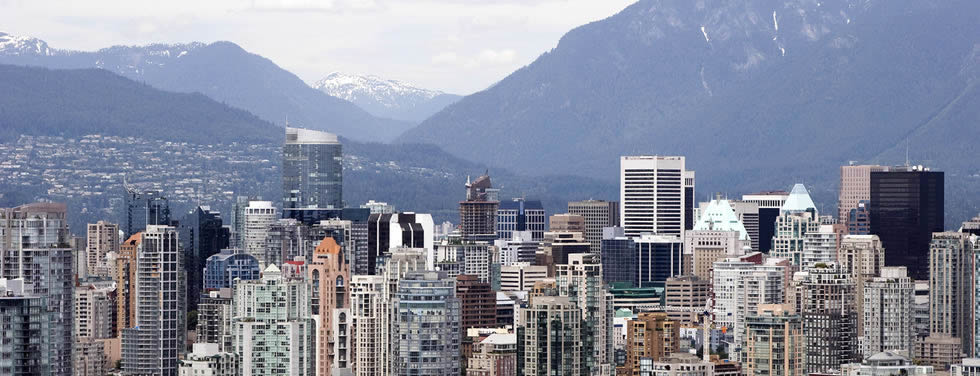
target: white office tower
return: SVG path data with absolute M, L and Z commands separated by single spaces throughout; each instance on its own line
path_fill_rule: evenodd
M 836 251 L 838 263 L 854 282 L 856 290 L 856 309 L 859 313 L 858 320 L 858 333 L 862 333 L 865 317 L 862 313 L 864 300 L 863 296 L 865 283 L 880 275 L 885 263 L 885 256 L 881 241 L 876 235 L 845 235 L 840 243 L 840 249 Z M 866 354 L 869 356 L 874 354 Z
M 193 351 L 187 355 L 186 359 L 182 360 L 179 369 L 179 376 L 237 376 L 241 375 L 239 356 L 233 353 L 221 352 L 218 344 L 208 343 L 195 343 L 193 346 Z
M 704 280 L 711 280 L 711 268 L 715 262 L 725 258 L 742 255 L 751 249 L 751 239 L 745 227 L 739 219 L 728 200 L 717 199 L 711 201 L 703 210 L 692 230 L 687 232 L 685 240 L 684 252 L 691 265 L 686 271 Z
M 775 223 L 775 233 L 772 239 L 772 256 L 789 260 L 796 266 L 803 266 L 804 244 L 807 233 L 820 231 L 820 222 L 816 208 L 805 187 L 801 184 L 796 184 L 780 210 L 780 214 Z
M 381 275 L 373 276 L 354 275 L 351 279 L 351 311 L 353 359 L 351 366 L 356 376 L 393 375 L 393 356 L 394 348 L 397 344 L 397 340 L 392 331 L 394 320 L 393 304 L 399 280 L 408 273 L 426 270 L 426 250 L 419 248 L 396 248 L 391 250 L 381 270 Z
M 621 173 L 620 198 L 622 223 L 627 237 L 637 237 L 642 234 L 674 235 L 683 238 L 685 230 L 686 187 L 685 182 L 685 158 L 681 156 L 622 156 L 621 161 Z
M 909 278 L 905 267 L 887 267 L 882 269 L 880 277 L 875 277 L 864 284 L 863 301 L 863 338 L 862 345 L 863 355 L 865 359 L 880 352 L 888 351 L 910 356 L 912 352 L 915 334 L 913 313 L 914 281 Z
M 502 266 L 508 266 L 520 262 L 534 262 L 536 253 L 540 246 L 541 242 L 533 240 L 533 235 L 531 231 L 513 231 L 511 239 L 498 239 L 494 241 L 494 245 L 499 249 L 500 262 Z
M 172 376 L 178 373 L 179 358 L 185 349 L 186 322 L 185 271 L 183 263 L 184 258 L 180 248 L 177 229 L 171 226 L 148 225 L 142 235 L 142 240 L 137 248 L 136 309 L 136 321 L 134 327 L 122 330 L 122 375 L 149 375 Z
M 613 296 L 603 288 L 602 271 L 602 265 L 597 254 L 589 253 L 585 254 L 568 254 L 568 264 L 557 264 L 555 278 L 559 296 L 569 297 L 580 309 L 583 320 L 591 334 L 588 338 L 583 338 L 586 342 L 586 349 L 592 351 L 591 356 L 585 355 L 593 361 L 587 363 L 597 367 L 613 365 L 612 330 L 612 320 L 614 315 L 613 304 Z
M 548 267 L 544 265 L 533 265 L 530 263 L 521 262 L 501 267 L 501 291 L 530 291 L 537 282 L 547 279 L 548 271 Z
M 786 297 L 785 289 L 788 261 L 779 259 L 767 259 L 765 263 L 758 264 L 733 258 L 715 262 L 713 274 L 713 287 L 714 295 L 713 306 L 715 327 L 725 328 L 733 334 L 733 342 L 736 348 L 741 347 L 744 341 L 746 317 L 755 313 L 760 304 L 784 304 Z
M 286 279 L 276 264 L 271 264 L 263 271 L 261 280 L 239 281 L 234 288 L 234 332 L 233 345 L 237 354 L 241 356 L 241 376 L 276 375 L 299 376 L 314 376 L 315 323 L 311 311 L 312 294 L 310 285 L 304 279 Z
M 811 231 L 804 234 L 802 261 L 801 266 L 807 268 L 817 264 L 825 263 L 831 263 L 836 261 L 837 246 L 838 242 L 837 235 L 832 225 L 820 225 L 817 231 Z
M 86 247 L 85 251 L 87 274 L 91 276 L 97 276 L 106 277 L 110 276 L 109 271 L 109 267 L 106 257 L 108 253 L 113 252 L 118 253 L 120 244 L 121 243 L 118 225 L 99 220 L 97 223 L 87 225 Z
M 244 252 L 256 257 L 263 268 L 270 264 L 282 262 L 279 260 L 267 260 L 266 249 L 266 239 L 269 233 L 269 229 L 278 220 L 278 214 L 276 209 L 271 201 L 250 201 L 248 205 L 245 209 L 243 235 L 242 240 Z

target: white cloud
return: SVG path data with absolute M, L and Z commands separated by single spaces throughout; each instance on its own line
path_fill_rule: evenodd
M 431 62 L 434 64 L 455 64 L 458 60 L 458 56 L 453 52 L 443 52 L 436 55 L 431 58 Z
M 517 53 L 512 49 L 495 50 L 489 49 L 485 49 L 479 54 L 478 59 L 479 63 L 500 64 L 505 64 L 513 62 Z

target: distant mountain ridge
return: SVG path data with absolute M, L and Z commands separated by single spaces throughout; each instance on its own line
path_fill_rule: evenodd
M 886 164 L 902 163 L 907 139 L 914 162 L 947 172 L 947 228 L 976 214 L 980 207 L 980 169 L 970 157 L 980 136 L 980 89 L 977 85 L 980 56 L 980 2 L 964 0 L 921 1 L 815 0 L 721 0 L 715 1 L 641 0 L 611 17 L 573 29 L 563 36 L 556 47 L 488 89 L 466 97 L 403 134 L 399 141 L 437 144 L 455 155 L 493 165 L 506 166 L 526 174 L 544 173 L 575 174 L 616 181 L 620 154 L 686 155 L 689 168 L 696 170 L 698 191 L 740 193 L 789 187 L 796 182 L 804 182 L 827 212 L 836 201 L 839 167 L 850 160 Z
M 115 46 L 89 52 L 53 49 L 40 39 L 3 34 L 0 38 L 0 64 L 39 66 L 56 69 L 101 68 L 164 90 L 179 92 L 199 92 L 213 99 L 250 112 L 267 121 L 282 124 L 287 117 L 294 124 L 335 133 L 353 139 L 365 141 L 390 141 L 413 123 L 373 116 L 352 103 L 327 95 L 310 87 L 299 78 L 265 58 L 248 52 L 232 42 L 172 44 L 153 44 L 145 46 Z
M 312 87 L 327 94 L 353 103 L 372 114 L 376 116 L 415 122 L 420 122 L 454 102 L 458 100 L 461 96 L 446 93 L 439 91 L 420 88 L 395 80 L 386 79 L 371 75 L 357 75 L 334 72 L 314 83 Z

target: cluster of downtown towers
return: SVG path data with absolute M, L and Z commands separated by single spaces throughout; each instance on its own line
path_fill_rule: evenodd
M 843 166 L 838 216 L 819 215 L 805 188 L 747 194 L 740 200 L 721 199 L 695 204 L 695 172 L 686 169 L 684 157 L 622 156 L 619 201 L 587 200 L 568 203 L 568 213 L 546 217 L 541 202 L 522 198 L 500 200 L 487 174 L 467 182 L 458 227 L 436 226 L 429 214 L 396 211 L 382 202 L 349 209 L 342 200 L 342 146 L 333 134 L 287 127 L 283 155 L 281 205 L 244 196 L 234 203 L 228 226 L 220 214 L 203 205 L 177 219 L 162 192 L 127 189 L 125 218 L 122 224 L 90 223 L 84 238 L 70 236 L 64 204 L 38 203 L 0 210 L 0 321 L 3 325 L 0 359 L 1 375 L 345 375 L 666 375 L 679 368 L 694 374 L 782 375 L 842 373 L 873 366 L 887 350 L 889 366 L 917 372 L 946 369 L 977 352 L 975 235 L 980 224 L 968 221 L 959 232 L 944 232 L 943 173 L 920 167 Z M 929 366 L 912 366 L 910 358 Z

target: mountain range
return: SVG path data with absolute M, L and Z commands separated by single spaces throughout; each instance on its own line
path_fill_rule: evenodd
M 686 155 L 689 167 L 698 171 L 698 192 L 744 192 L 787 188 L 795 182 L 807 183 L 818 202 L 835 203 L 840 166 L 849 162 L 904 164 L 907 146 L 913 163 L 947 171 L 947 227 L 978 213 L 980 173 L 974 159 L 975 141 L 980 139 L 980 95 L 977 84 L 980 73 L 980 2 L 965 0 L 757 0 L 640 0 L 612 17 L 575 28 L 562 37 L 557 47 L 485 90 L 463 98 L 402 135 L 398 141 L 435 144 L 460 157 L 509 168 L 528 175 L 546 172 L 591 176 L 615 182 L 620 154 Z M 824 204 L 825 213 L 835 208 Z
M 415 123 L 373 116 L 350 102 L 331 96 L 312 88 L 295 75 L 281 68 L 266 58 L 248 52 L 231 42 L 172 44 L 155 44 L 144 46 L 115 46 L 93 51 L 75 51 L 52 48 L 43 40 L 0 33 L 0 64 L 27 65 L 59 69 L 101 68 L 160 89 L 175 92 L 198 92 L 218 101 L 250 112 L 266 121 L 282 124 L 287 120 L 294 125 L 332 132 L 351 139 L 366 141 L 389 141 Z
M 327 94 L 353 103 L 375 116 L 417 123 L 425 119 L 460 99 L 459 95 L 448 94 L 440 91 L 420 88 L 395 80 L 386 79 L 371 75 L 356 75 L 334 72 L 313 84 L 312 87 Z

